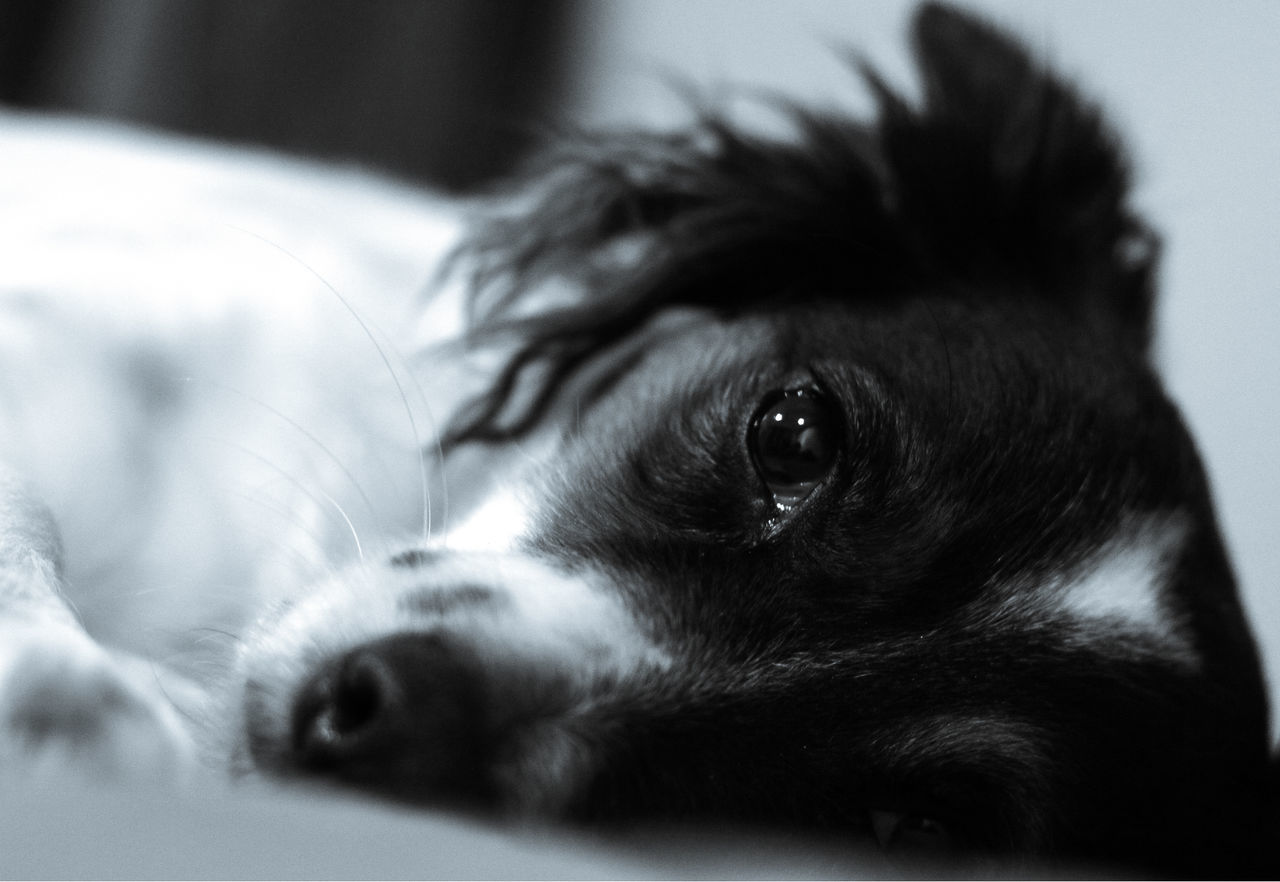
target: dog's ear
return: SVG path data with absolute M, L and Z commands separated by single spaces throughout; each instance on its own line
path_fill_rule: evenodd
M 1144 350 L 1149 339 L 1153 270 L 1158 249 L 1156 238 L 1128 209 L 1129 176 L 1126 159 L 1098 109 L 1028 55 L 1024 48 L 991 26 L 945 6 L 928 3 L 916 15 L 912 36 L 923 95 L 915 108 L 868 70 L 867 76 L 879 98 L 881 140 L 895 213 L 916 239 L 919 259 L 936 262 L 937 275 L 984 283 L 1007 281 L 1060 300 L 1065 308 L 1109 322 Z

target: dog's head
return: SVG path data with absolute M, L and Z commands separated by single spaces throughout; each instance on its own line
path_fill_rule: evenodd
M 1148 363 L 1155 239 L 1126 207 L 1126 165 L 1099 113 L 998 33 L 946 9 L 927 7 L 914 26 L 923 97 L 913 104 L 867 72 L 881 109 L 875 125 L 789 108 L 797 137 L 784 143 L 743 135 L 712 115 L 687 134 L 610 137 L 564 147 L 472 241 L 480 341 L 517 341 L 505 371 L 454 427 L 453 442 L 504 442 L 554 426 L 557 452 L 519 484 L 523 530 L 503 554 L 416 546 L 346 572 L 264 628 L 244 657 L 245 757 L 263 770 L 313 773 L 422 802 L 459 802 L 589 821 L 696 817 L 797 826 L 827 832 L 871 830 L 888 846 L 959 844 L 980 850 L 1146 860 L 1220 859 L 1245 843 L 1266 770 L 1267 713 L 1258 667 L 1192 440 Z M 579 294 L 549 306 L 528 302 L 549 281 Z

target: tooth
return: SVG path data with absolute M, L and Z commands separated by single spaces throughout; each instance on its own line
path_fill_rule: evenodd
M 880 810 L 869 810 L 868 815 L 872 829 L 879 846 L 883 849 L 888 848 L 892 842 L 899 827 L 905 817 L 903 813 Z

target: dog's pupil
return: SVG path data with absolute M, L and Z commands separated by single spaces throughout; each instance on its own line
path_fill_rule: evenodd
M 757 464 L 765 481 L 783 485 L 801 485 L 822 479 L 834 461 L 837 449 L 833 422 L 825 405 L 815 393 L 805 390 L 792 390 L 762 411 L 756 422 L 754 453 Z

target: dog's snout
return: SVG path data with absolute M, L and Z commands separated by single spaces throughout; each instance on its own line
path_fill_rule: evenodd
M 596 770 L 598 744 L 583 735 L 586 720 L 610 716 L 620 694 L 650 694 L 673 663 L 665 648 L 656 644 L 602 573 L 570 572 L 537 558 L 431 551 L 404 555 L 372 567 L 351 568 L 271 622 L 241 656 L 245 768 L 336 783 L 414 803 L 528 815 L 564 812 Z
M 291 746 L 295 768 L 410 797 L 482 798 L 485 718 L 482 678 L 464 650 L 437 635 L 410 633 L 390 636 L 357 647 L 326 664 L 299 690 L 293 706 Z

